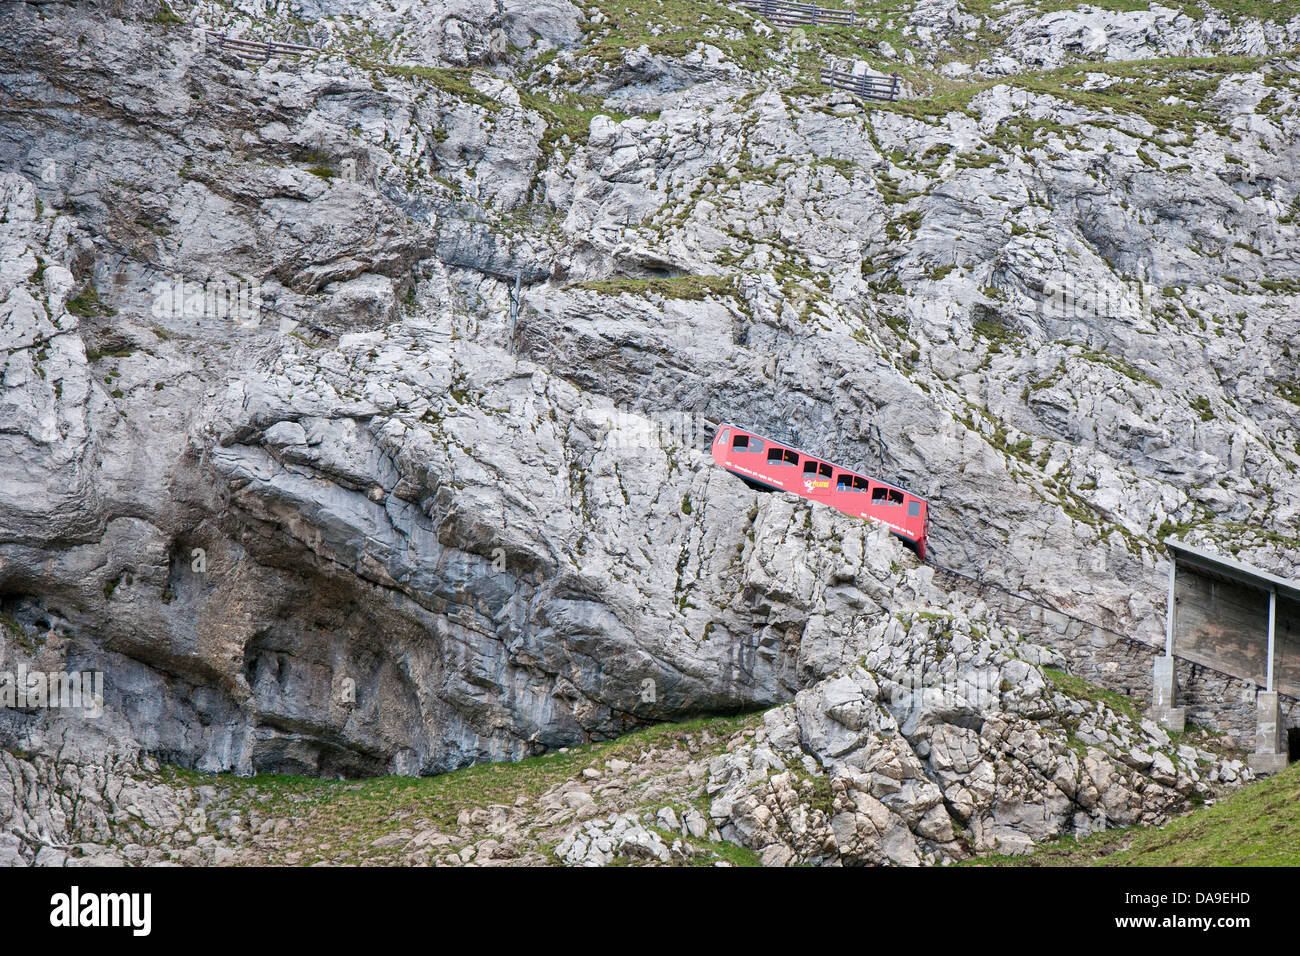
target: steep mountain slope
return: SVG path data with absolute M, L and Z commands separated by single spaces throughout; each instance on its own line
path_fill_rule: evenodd
M 741 9 L 704 1 L 200 4 L 130 3 L 5 5 L 0 143 L 0 344 L 5 352 L 0 443 L 0 666 L 104 671 L 104 716 L 94 721 L 54 709 L 0 712 L 15 782 L 59 749 L 68 768 L 145 751 L 195 769 L 356 775 L 433 773 L 607 738 L 658 721 L 787 705 L 799 694 L 846 694 L 855 702 L 819 744 L 812 721 L 794 736 L 819 767 L 845 764 L 886 717 L 902 725 L 905 812 L 879 811 L 884 784 L 841 774 L 862 800 L 832 836 L 788 838 L 723 815 L 753 850 L 856 862 L 934 860 L 1164 815 L 1195 789 L 1177 761 L 1201 765 L 1207 788 L 1238 776 L 1139 727 L 1071 745 L 1066 699 L 1023 711 L 1011 674 L 968 707 L 913 727 L 881 701 L 893 646 L 938 656 L 946 641 L 928 627 L 896 642 L 899 615 L 940 614 L 965 636 L 998 622 L 879 535 L 796 502 L 753 494 L 707 462 L 710 423 L 731 419 L 907 485 L 933 502 L 934 559 L 1142 639 L 1159 634 L 1163 535 L 1173 528 L 1283 574 L 1296 567 L 1300 384 L 1291 350 L 1300 330 L 1298 18 L 1276 4 L 883 4 L 859 4 L 865 26 L 778 31 Z M 908 97 L 869 107 L 815 83 L 820 62 L 849 56 L 900 74 Z M 1046 732 L 1040 763 L 1010 811 L 967 778 Z M 13 849 L 25 859 L 79 827 L 54 796 L 12 786 L 13 815 L 41 821 Z M 245 64 L 192 23 L 224 34 L 310 43 L 323 53 Z M 1133 776 L 1112 806 L 1077 806 L 1080 769 Z M 966 824 L 986 820 L 958 850 L 940 817 Z M 934 735 L 967 755 L 949 768 L 934 753 Z

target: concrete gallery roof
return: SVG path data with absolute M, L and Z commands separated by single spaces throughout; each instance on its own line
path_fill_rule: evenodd
M 1225 558 L 1167 537 L 1163 542 L 1170 550 L 1177 564 L 1219 576 L 1265 592 L 1276 590 L 1279 595 L 1300 604 L 1300 582 L 1289 580 L 1240 562 Z

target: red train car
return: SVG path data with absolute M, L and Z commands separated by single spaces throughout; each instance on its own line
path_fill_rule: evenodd
M 819 503 L 828 504 L 847 514 L 883 523 L 925 561 L 929 511 L 926 501 L 902 489 L 859 474 L 731 425 L 723 423 L 719 428 L 712 445 L 712 455 L 715 462 L 756 489 L 769 492 L 779 490 L 786 491 Z

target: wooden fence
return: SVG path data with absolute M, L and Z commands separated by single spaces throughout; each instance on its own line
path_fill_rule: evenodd
M 299 56 L 320 52 L 319 48 L 275 41 L 253 41 L 236 38 L 206 30 L 207 42 L 214 43 L 224 50 L 229 50 L 243 60 L 268 60 L 275 56 Z
M 865 74 L 856 74 L 824 66 L 821 71 L 821 82 L 834 88 L 848 91 L 864 98 L 888 101 L 896 100 L 900 93 L 900 80 L 896 74 L 888 76 Z
M 766 19 L 779 26 L 810 25 L 840 25 L 857 26 L 856 11 L 823 8 L 813 4 L 798 3 L 787 0 L 738 0 L 737 6 L 757 12 Z

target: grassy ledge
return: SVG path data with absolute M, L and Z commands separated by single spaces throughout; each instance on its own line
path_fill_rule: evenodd
M 1155 828 L 1135 827 L 1105 831 L 1081 840 L 1069 837 L 1047 844 L 1032 854 L 1016 857 L 999 856 L 980 859 L 965 865 L 1028 866 L 1300 866 L 1300 763 L 1294 763 L 1282 774 L 1247 785 L 1225 799 Z

